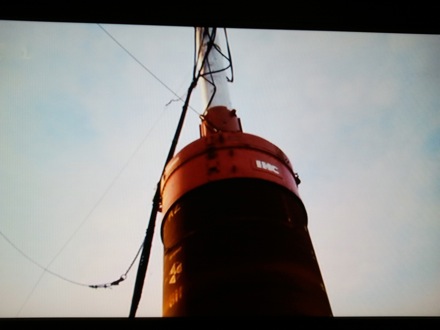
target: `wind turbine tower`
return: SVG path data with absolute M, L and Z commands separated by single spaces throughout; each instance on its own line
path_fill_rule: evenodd
M 221 48 L 219 30 L 215 28 L 196 28 L 196 47 L 201 77 L 199 81 L 206 106 L 199 128 L 200 137 L 183 148 L 168 162 L 160 182 L 161 211 L 163 215 L 161 234 L 164 252 L 163 299 L 163 316 L 276 316 L 280 315 L 319 316 L 332 316 L 331 308 L 309 233 L 307 212 L 298 191 L 299 179 L 288 158 L 280 148 L 261 137 L 243 132 L 241 122 L 229 99 L 227 70 L 230 63 L 229 58 Z M 270 124 L 270 108 L 268 110 L 268 124 Z

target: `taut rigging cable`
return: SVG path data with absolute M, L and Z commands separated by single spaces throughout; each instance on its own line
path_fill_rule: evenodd
M 153 203 L 149 221 L 144 241 L 135 284 L 129 316 L 130 318 L 134 318 L 140 301 L 148 264 L 154 232 L 156 216 L 160 206 L 160 178 L 157 184 L 155 195 L 154 194 Z M 177 126 L 171 146 L 160 177 L 162 176 L 169 161 L 173 158 L 178 141 L 183 125 L 192 92 L 195 88 L 200 77 L 202 76 L 201 71 L 208 56 L 210 51 L 213 47 L 213 39 L 208 44 L 208 48 L 202 61 L 202 64 L 197 71 L 197 50 L 195 50 L 195 61 L 193 69 L 193 79 L 189 87 L 184 104 L 182 108 L 182 112 Z M 196 38 L 197 28 L 194 29 L 195 40 Z M 213 33 L 215 36 L 215 29 L 213 29 Z
M 24 257 L 43 271 L 42 275 L 48 273 L 58 278 L 76 285 L 98 289 L 96 288 L 108 288 L 116 285 L 125 280 L 128 274 L 143 248 L 144 243 L 141 244 L 134 258 L 125 272 L 117 280 L 100 284 L 89 284 L 75 281 L 59 274 L 49 269 L 50 264 L 46 267 L 34 260 L 29 256 L 15 244 L 0 230 L 0 235 L 17 251 Z M 99 203 L 107 193 L 124 170 L 145 141 L 147 137 L 151 132 L 152 127 L 148 132 L 136 149 L 107 188 L 104 193 L 77 229 L 53 259 L 52 262 L 56 259 L 75 234 L 89 217 Z M 97 24 L 111 39 L 145 70 L 174 95 L 177 96 L 178 100 L 183 102 L 183 98 L 178 95 L 169 87 L 163 82 L 128 50 L 100 24 Z M 164 106 L 168 106 L 172 102 L 177 100 L 171 100 Z M 196 110 L 190 107 L 196 114 L 200 115 Z M 34 287 L 38 284 L 39 280 Z
M 88 284 L 79 282 L 69 279 L 54 272 L 49 269 L 50 264 L 46 267 L 35 261 L 19 248 L 4 234 L 0 230 L 0 235 L 14 248 L 27 259 L 46 273 L 50 274 L 73 284 L 93 288 L 107 288 L 117 285 L 126 279 L 127 275 L 141 252 L 141 256 L 135 286 L 130 313 L 130 317 L 134 317 L 140 300 L 148 263 L 154 231 L 156 217 L 160 204 L 160 180 L 158 181 L 153 201 L 153 206 L 151 212 L 150 219 L 144 240 L 127 270 L 116 280 L 102 284 Z M 177 128 L 165 163 L 163 169 L 164 170 L 169 161 L 173 158 L 178 141 L 183 125 L 192 92 L 195 88 L 200 77 L 206 79 L 204 75 L 215 73 L 216 72 L 207 72 L 203 74 L 201 72 L 210 50 L 214 49 L 219 52 L 225 57 L 214 43 L 216 29 L 214 28 L 208 44 L 208 48 L 202 61 L 199 71 L 197 71 L 197 62 L 199 57 L 195 55 L 195 62 L 193 70 L 193 79 L 188 89 Z M 99 24 L 97 25 L 122 48 L 137 62 L 168 89 L 171 90 L 165 85 L 149 70 L 127 50 L 108 32 Z M 222 70 L 230 68 L 232 73 L 232 64 L 229 57 L 229 66 Z M 114 179 L 104 194 L 105 195 L 116 180 Z M 87 216 L 81 224 L 80 227 L 82 226 L 89 216 Z M 52 263 L 61 252 L 60 250 L 52 261 Z M 117 176 L 118 177 L 127 164 L 125 164 L 123 168 Z M 139 150 L 140 145 L 136 150 L 135 153 Z M 228 79 L 230 82 L 234 78 Z M 88 214 L 93 212 L 93 208 Z M 179 100 L 183 99 L 178 96 Z M 172 91 L 175 96 L 177 94 Z M 146 140 L 144 139 L 141 144 Z M 103 195 L 100 200 L 104 197 Z

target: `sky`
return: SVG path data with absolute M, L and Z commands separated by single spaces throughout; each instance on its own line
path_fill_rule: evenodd
M 142 243 L 149 220 L 153 197 L 175 130 L 192 76 L 194 61 L 194 31 L 193 27 L 51 22 L 1 21 L 0 26 L 0 280 L 0 318 L 53 317 L 128 317 L 139 258 L 134 259 Z M 244 132 L 260 136 L 280 147 L 289 158 L 300 178 L 299 192 L 308 213 L 308 227 L 334 316 L 440 316 L 440 74 L 440 36 L 431 34 L 382 33 L 229 28 L 227 32 L 232 58 L 234 81 L 228 85 L 231 102 L 241 120 Z M 162 215 L 158 213 L 151 255 L 137 317 L 160 317 L 162 310 L 162 246 L 160 231 Z M 204 111 L 198 87 L 193 93 L 177 151 L 199 137 L 199 115 Z M 106 286 L 126 273 L 128 277 L 117 286 Z

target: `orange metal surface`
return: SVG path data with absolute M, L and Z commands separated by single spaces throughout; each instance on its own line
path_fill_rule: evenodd
M 241 132 L 242 130 L 240 119 L 237 116 L 235 110 L 230 110 L 223 106 L 216 106 L 211 108 L 210 108 L 204 116 L 202 122 L 200 126 L 200 133 L 202 137 L 206 136 L 210 134 L 221 132 Z
M 174 316 L 332 316 L 332 311 L 307 227 L 308 219 L 306 210 L 298 192 L 299 180 L 288 158 L 280 148 L 260 137 L 242 132 L 241 123 L 234 111 L 220 105 L 208 109 L 202 117 L 200 128 L 200 138 L 184 147 L 166 166 L 160 182 L 161 203 L 160 210 L 164 215 L 161 227 L 161 236 L 164 248 L 163 316 L 167 317 Z
M 307 228 L 307 214 L 302 201 L 286 188 L 265 180 L 240 178 L 221 180 L 201 186 L 187 193 L 170 208 L 163 220 L 161 230 L 164 253 L 163 316 L 174 316 L 331 316 L 332 312 L 311 240 Z
M 261 137 L 241 132 L 222 132 L 215 134 L 211 134 L 194 141 L 181 150 L 167 165 L 161 181 L 161 212 L 166 213 L 172 204 L 185 194 L 195 188 L 214 181 L 235 178 L 255 178 L 270 181 L 285 187 L 299 197 L 293 169 L 286 155 L 277 147 Z

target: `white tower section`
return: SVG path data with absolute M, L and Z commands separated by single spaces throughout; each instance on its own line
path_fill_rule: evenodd
M 198 53 L 198 60 L 199 68 L 203 66 L 201 71 L 203 78 L 200 80 L 205 111 L 213 107 L 220 106 L 232 109 L 227 83 L 228 83 L 226 65 L 225 67 L 224 58 L 220 45 L 220 40 L 216 29 L 212 28 L 204 28 L 198 27 L 196 30 L 196 42 Z

